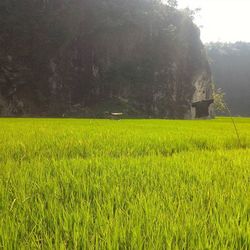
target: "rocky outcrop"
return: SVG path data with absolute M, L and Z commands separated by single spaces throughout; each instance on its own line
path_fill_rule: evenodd
M 187 15 L 171 7 L 160 4 L 156 5 L 151 4 L 135 6 L 116 4 L 120 1 L 105 1 L 99 2 L 97 0 L 77 6 L 82 10 L 80 19 L 74 23 L 74 32 L 65 28 L 69 23 L 63 25 L 63 31 L 68 34 L 62 39 L 54 38 L 55 34 L 63 32 L 60 28 L 54 30 L 52 35 L 48 25 L 41 22 L 31 29 L 31 38 L 26 34 L 11 34 L 1 32 L 1 48 L 7 48 L 2 50 L 0 54 L 0 91 L 1 95 L 0 112 L 3 115 L 7 114 L 16 115 L 91 116 L 97 117 L 103 116 L 108 112 L 121 112 L 131 116 L 182 118 L 192 118 L 192 102 L 211 98 L 211 74 L 198 29 Z M 61 4 L 61 13 L 70 15 Z M 16 43 L 8 44 L 8 39 L 15 39 Z M 26 46 L 27 41 L 32 41 L 31 47 Z M 98 17 L 94 13 L 99 13 Z

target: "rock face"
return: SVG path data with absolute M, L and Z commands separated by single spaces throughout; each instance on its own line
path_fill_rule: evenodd
M 39 15 L 42 20 L 27 20 L 22 24 L 26 28 L 25 32 L 19 27 L 19 33 L 9 33 L 7 28 L 0 33 L 1 50 L 0 55 L 0 114 L 5 115 L 86 116 L 101 117 L 110 112 L 122 112 L 130 116 L 170 118 L 190 118 L 195 117 L 195 109 L 191 107 L 193 103 L 212 98 L 211 83 L 211 74 L 204 48 L 200 40 L 199 30 L 186 14 L 166 5 L 149 3 L 151 1 L 141 1 L 144 5 L 133 6 L 122 4 L 118 1 L 87 1 L 74 7 L 82 11 L 79 20 L 74 20 L 70 23 L 57 24 L 53 29 L 41 18 L 51 12 L 45 12 Z M 68 9 L 64 5 L 60 5 L 58 15 L 69 16 Z M 51 14 L 52 21 L 55 16 Z M 46 10 L 49 6 L 42 7 Z M 21 15 L 20 20 L 24 20 Z

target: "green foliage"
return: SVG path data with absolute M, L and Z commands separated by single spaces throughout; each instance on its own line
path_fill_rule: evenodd
M 183 11 L 187 16 L 193 20 L 201 10 L 200 8 L 193 9 L 187 8 L 186 7 Z
M 1 128 L 0 135 L 0 248 L 5 249 L 209 249 L 250 249 L 249 221 L 250 201 L 249 179 L 250 175 L 250 119 L 236 119 L 243 144 L 239 148 L 230 120 L 225 117 L 209 121 L 124 120 L 118 121 L 105 120 L 59 119 L 0 119 Z
M 167 0 L 167 4 L 171 7 L 176 8 L 178 5 L 178 1 L 176 0 Z
M 222 112 L 222 113 L 227 111 L 227 107 L 225 101 L 225 94 L 222 90 L 221 88 L 216 88 L 216 85 L 214 84 L 212 84 L 213 97 L 214 101 L 214 107 L 216 111 L 221 112 Z

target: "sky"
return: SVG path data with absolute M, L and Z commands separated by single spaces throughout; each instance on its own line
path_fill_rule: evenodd
M 250 42 L 250 0 L 178 0 L 178 7 L 183 8 L 188 7 L 192 9 L 201 8 L 201 10 L 195 19 L 195 23 L 199 26 L 201 26 L 201 38 L 203 42 L 218 42 L 216 41 L 225 42 L 230 42 L 243 41 Z

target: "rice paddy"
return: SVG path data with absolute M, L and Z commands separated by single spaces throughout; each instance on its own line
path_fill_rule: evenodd
M 218 118 L 214 120 L 181 121 L 177 120 L 120 120 L 62 119 L 0 119 L 0 249 L 250 249 L 250 118 L 235 118 L 240 137 L 240 144 L 237 139 L 233 126 L 229 118 Z

